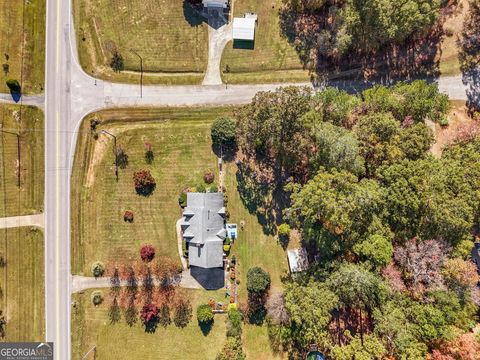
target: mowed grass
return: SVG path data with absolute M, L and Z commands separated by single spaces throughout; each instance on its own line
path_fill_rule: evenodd
M 119 82 L 138 82 L 140 75 L 140 58 L 131 51 L 136 51 L 143 59 L 144 83 L 157 84 L 200 84 L 207 66 L 208 48 L 208 30 L 204 19 L 195 14 L 190 8 L 184 6 L 184 0 L 74 0 L 74 14 L 78 51 L 81 65 L 86 72 L 96 77 Z M 125 71 L 118 73 L 112 71 L 109 64 L 115 49 L 123 56 Z
M 8 73 L 4 68 L 0 69 L 0 88 L 2 92 L 8 92 L 5 82 L 10 78 L 18 80 L 21 84 L 23 93 L 38 93 L 43 91 L 44 82 L 45 20 L 45 16 L 46 0 L 0 0 L 0 48 L 1 64 L 8 64 Z
M 36 107 L 0 104 L 0 120 L 2 129 L 11 133 L 0 132 L 0 217 L 25 215 L 43 212 L 44 184 L 44 119 L 43 112 Z M 18 187 L 18 155 L 17 138 L 16 134 L 20 134 L 20 187 Z
M 118 142 L 127 152 L 129 163 L 127 168 L 119 170 L 119 182 L 115 180 L 114 170 L 113 139 L 105 135 L 100 135 L 98 140 L 94 140 L 89 131 L 91 116 L 85 119 L 82 125 L 77 146 L 72 179 L 72 270 L 75 274 L 91 275 L 90 268 L 93 262 L 98 260 L 107 264 L 138 260 L 140 245 L 148 243 L 157 248 L 157 254 L 179 259 L 175 223 L 181 216 L 181 209 L 178 204 L 178 197 L 183 188 L 203 183 L 203 174 L 208 170 L 217 171 L 217 158 L 211 150 L 210 125 L 215 118 L 232 111 L 228 108 L 210 109 L 165 108 L 153 109 L 108 110 L 92 115 L 103 121 L 98 130 L 105 129 L 117 136 Z M 133 173 L 142 169 L 149 169 L 156 181 L 156 189 L 150 197 L 139 196 L 134 190 Z M 152 144 L 155 159 L 151 165 L 146 164 L 145 157 L 145 142 Z M 134 211 L 135 217 L 133 224 L 124 222 L 123 215 L 126 210 Z
M 222 57 L 222 71 L 228 65 L 231 73 L 223 74 L 223 80 L 229 83 L 256 83 L 309 81 L 308 71 L 303 70 L 302 64 L 295 50 L 281 33 L 279 22 L 279 11 L 282 5 L 282 0 L 273 0 L 269 1 L 259 0 L 234 0 L 233 16 L 241 17 L 247 12 L 258 13 L 258 23 L 256 28 L 254 50 L 234 48 L 232 42 L 227 44 Z
M 6 259 L 6 266 L 0 269 L 1 276 L 0 281 L 2 291 L 0 308 L 3 312 L 7 321 L 6 330 L 6 336 L 2 341 L 45 341 L 45 333 L 44 306 L 45 302 L 44 283 L 44 244 L 42 231 L 36 228 L 21 227 L 23 228 L 0 229 L 0 243 L 1 255 Z
M 180 359 L 213 360 L 222 347 L 226 336 L 225 314 L 216 314 L 211 331 L 205 336 L 198 325 L 196 318 L 196 309 L 199 304 L 206 303 L 212 297 L 218 300 L 222 299 L 224 293 L 220 291 L 212 292 L 213 291 L 180 289 L 190 301 L 193 309 L 193 316 L 191 322 L 183 329 L 176 327 L 173 323 L 165 328 L 159 325 L 154 333 L 147 333 L 139 320 L 132 328 L 126 324 L 123 315 L 121 321 L 112 325 L 109 320 L 108 315 L 109 300 L 105 301 L 102 305 L 95 307 L 91 301 L 91 291 L 79 294 L 74 294 L 72 300 L 77 304 L 72 310 L 72 359 L 79 360 L 94 346 L 96 346 L 96 359 L 114 359 L 119 360 L 142 359 Z M 93 359 L 93 353 L 86 359 Z
M 228 208 L 231 215 L 229 221 L 239 224 L 241 220 L 246 222 L 243 230 L 239 229 L 238 238 L 232 248 L 232 254 L 237 255 L 240 281 L 239 293 L 241 302 L 247 302 L 246 277 L 249 268 L 259 266 L 269 272 L 272 282 L 272 289 L 282 290 L 281 277 L 287 273 L 288 269 L 286 254 L 276 239 L 272 236 L 264 234 L 262 227 L 255 214 L 250 214 L 241 199 L 237 187 L 237 181 L 236 177 L 237 167 L 234 163 L 228 163 L 226 167 L 226 184 L 228 199 Z M 285 359 L 287 354 L 281 353 L 274 353 L 270 346 L 266 324 L 262 326 L 243 324 L 243 341 L 248 360 L 258 360 Z

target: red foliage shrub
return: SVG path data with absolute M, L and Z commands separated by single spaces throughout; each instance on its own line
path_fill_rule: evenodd
M 134 213 L 132 211 L 128 210 L 126 212 L 125 210 L 124 217 L 124 221 L 126 222 L 130 222 L 131 224 L 134 220 Z
M 155 304 L 152 303 L 144 305 L 140 313 L 140 317 L 143 323 L 146 324 L 158 316 L 159 311 L 158 307 Z
M 205 173 L 203 178 L 205 183 L 209 184 L 213 183 L 215 176 L 213 172 L 209 171 L 210 172 Z
M 140 255 L 141 259 L 145 262 L 149 262 L 152 261 L 155 255 L 155 250 L 153 246 L 149 245 L 144 245 L 140 250 Z
M 133 177 L 135 189 L 138 194 L 144 196 L 149 196 L 154 190 L 156 186 L 155 180 L 151 174 L 149 170 L 141 170 L 134 173 Z

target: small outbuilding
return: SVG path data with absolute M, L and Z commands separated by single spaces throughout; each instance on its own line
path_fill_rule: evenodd
M 202 2 L 204 7 L 209 8 L 220 8 L 227 9 L 229 6 L 229 0 L 203 0 Z
M 301 272 L 307 270 L 309 264 L 306 250 L 303 248 L 298 248 L 300 249 L 296 249 L 288 250 L 287 253 L 288 261 L 289 265 L 290 273 L 293 274 Z
M 257 15 L 253 13 L 248 13 L 241 17 L 237 17 L 233 19 L 233 41 L 249 41 L 253 42 L 255 39 L 255 31 L 257 20 Z

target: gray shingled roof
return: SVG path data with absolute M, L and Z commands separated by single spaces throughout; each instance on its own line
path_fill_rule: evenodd
M 223 241 L 226 237 L 226 233 L 224 225 L 224 195 L 221 193 L 187 193 L 187 207 L 183 210 L 184 217 L 181 226 L 183 233 L 184 240 L 189 243 L 189 262 L 191 266 L 197 266 L 205 268 L 223 267 Z

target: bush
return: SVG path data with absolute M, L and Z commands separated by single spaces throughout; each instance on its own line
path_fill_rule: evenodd
M 146 150 L 145 155 L 145 159 L 147 163 L 147 164 L 151 164 L 153 162 L 154 158 L 154 154 L 152 149 L 152 145 L 149 143 L 145 143 L 145 148 Z
M 253 267 L 248 270 L 247 277 L 247 290 L 251 293 L 260 294 L 264 294 L 269 288 L 271 283 L 271 279 L 269 273 L 264 270 L 260 267 Z
M 186 192 L 182 192 L 179 196 L 178 201 L 180 206 L 183 208 L 187 206 L 187 194 Z
M 101 292 L 97 291 L 96 291 L 92 293 L 92 302 L 94 305 L 95 306 L 99 306 L 103 301 L 104 300 Z
M 149 170 L 141 170 L 134 173 L 133 177 L 135 189 L 138 194 L 144 196 L 148 196 L 152 194 L 155 189 L 156 185 L 155 179 L 154 179 Z
M 445 127 L 449 125 L 449 120 L 447 116 L 445 115 L 443 115 L 439 120 L 439 125 L 443 127 Z
M 229 304 L 228 317 L 227 332 L 227 336 L 237 337 L 241 336 L 241 331 L 242 333 L 241 326 L 242 316 L 241 312 L 237 309 L 232 307 L 231 309 Z
M 158 307 L 154 304 L 150 303 L 143 306 L 141 311 L 140 313 L 140 317 L 144 325 L 146 325 L 152 321 L 156 321 L 154 320 L 158 318 L 159 311 Z
M 197 319 L 199 323 L 210 323 L 213 321 L 214 317 L 213 309 L 208 305 L 206 304 L 202 304 L 197 307 Z
M 21 91 L 21 86 L 19 82 L 17 80 L 13 79 L 8 79 L 6 82 L 6 84 L 9 89 L 12 93 L 20 93 Z
M 111 59 L 110 64 L 111 67 L 114 72 L 119 72 L 123 70 L 124 68 L 124 63 L 122 55 L 117 52 L 119 51 L 115 51 Z
M 192 308 L 190 302 L 186 300 L 181 299 L 175 303 L 174 318 L 174 323 L 177 327 L 182 328 L 183 328 L 191 321 L 192 315 Z
M 128 156 L 125 151 L 125 150 L 122 145 L 118 145 L 116 149 L 116 158 L 117 164 L 121 169 L 125 169 L 128 165 Z
M 237 337 L 228 337 L 220 353 L 217 355 L 216 360 L 245 360 L 246 357 L 243 351 L 242 346 L 241 339 Z
M 92 265 L 91 272 L 92 270 L 92 275 L 96 278 L 103 276 L 104 272 L 105 272 L 105 268 L 102 262 L 96 262 Z
M 218 186 L 214 184 L 215 185 L 213 185 L 209 188 L 209 192 L 214 193 L 218 192 Z
M 124 217 L 124 221 L 126 222 L 133 223 L 134 219 L 134 213 L 132 211 L 128 210 L 126 212 L 125 210 Z
M 212 172 L 210 171 L 205 173 L 203 178 L 205 183 L 208 184 L 212 184 L 215 178 L 215 174 Z
M 200 184 L 200 185 L 196 187 L 196 192 L 203 193 L 207 192 L 206 191 L 206 188 L 204 184 Z
M 229 149 L 235 148 L 236 136 L 236 122 L 233 118 L 222 117 L 215 120 L 212 125 L 211 130 L 211 134 L 212 142 L 214 146 L 223 146 Z
M 140 252 L 140 256 L 143 262 L 148 262 L 152 261 L 155 255 L 155 250 L 153 246 L 151 245 L 145 245 L 141 247 Z
M 284 238 L 289 237 L 291 229 L 289 225 L 285 223 L 282 223 L 278 228 L 278 233 L 279 237 L 280 237 Z

